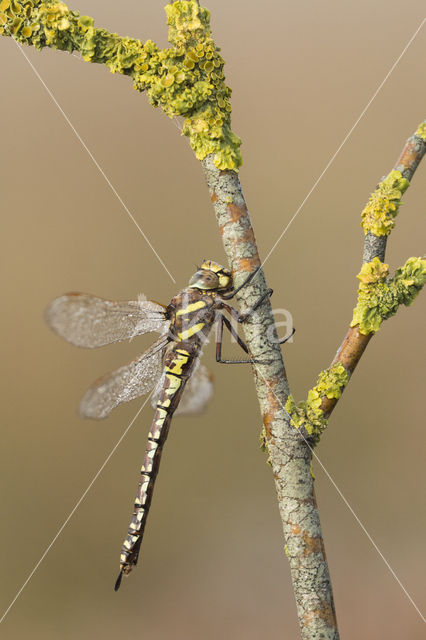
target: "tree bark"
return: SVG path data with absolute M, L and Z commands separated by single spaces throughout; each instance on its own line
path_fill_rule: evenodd
M 319 514 L 314 491 L 314 484 L 311 470 L 312 450 L 292 424 L 284 406 L 290 393 L 280 346 L 276 338 L 276 332 L 270 303 L 268 298 L 243 326 L 246 340 L 252 357 L 260 361 L 271 361 L 267 364 L 256 364 L 253 368 L 256 388 L 268 442 L 268 448 L 274 476 L 285 541 L 285 551 L 289 561 L 302 638 L 306 640 L 322 639 L 335 640 L 339 638 L 330 577 L 322 536 Z M 234 274 L 237 288 L 260 263 L 260 258 L 238 175 L 235 171 L 220 171 L 214 164 L 212 155 L 202 161 L 225 251 Z M 243 314 L 268 290 L 264 274 L 261 270 L 257 276 L 236 295 Z M 272 335 L 275 341 L 270 341 L 267 335 Z

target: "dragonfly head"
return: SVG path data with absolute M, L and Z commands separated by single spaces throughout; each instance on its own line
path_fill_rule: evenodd
M 203 260 L 199 270 L 190 278 L 189 287 L 207 291 L 213 291 L 230 292 L 233 288 L 233 284 L 231 272 L 219 264 L 211 260 Z

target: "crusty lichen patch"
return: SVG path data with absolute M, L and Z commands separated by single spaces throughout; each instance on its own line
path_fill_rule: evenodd
M 211 35 L 209 12 L 194 0 L 173 2 L 165 7 L 169 29 L 170 48 L 162 50 L 150 39 L 145 42 L 111 33 L 101 28 L 95 28 L 93 19 L 68 9 L 66 4 L 53 0 L 0 0 L 0 33 L 13 36 L 18 42 L 32 45 L 39 49 L 49 47 L 71 52 L 78 51 L 85 61 L 105 64 L 111 71 L 131 76 L 136 91 L 146 91 L 150 102 L 155 107 L 160 106 L 169 117 L 180 116 L 184 118 L 183 134 L 187 136 L 196 156 L 200 161 L 213 152 L 215 165 L 220 169 L 237 169 L 241 165 L 240 140 L 231 130 L 231 89 L 225 85 L 224 61 Z
M 377 236 L 382 236 L 390 234 L 395 225 L 395 219 L 400 205 L 402 195 L 409 186 L 409 181 L 403 177 L 399 171 L 393 170 L 389 174 L 378 186 L 371 196 L 361 215 L 362 219 L 361 226 L 363 226 L 365 234 L 370 232 Z
M 293 426 L 299 430 L 305 438 L 309 440 L 312 444 L 316 444 L 327 425 L 327 421 L 321 408 L 322 398 L 326 397 L 330 399 L 334 398 L 339 399 L 349 380 L 349 374 L 341 363 L 337 362 L 329 368 L 319 373 L 317 383 L 313 388 L 309 390 L 307 400 L 296 403 L 291 395 L 287 398 L 286 409 L 291 418 Z
M 376 256 L 370 263 L 365 263 L 357 277 L 360 281 L 357 306 L 354 310 L 351 326 L 359 325 L 359 331 L 365 335 L 378 331 L 383 321 L 395 314 L 401 304 L 408 306 L 412 304 L 414 300 L 426 282 L 426 260 L 419 257 L 412 257 L 408 259 L 404 266 L 397 269 L 393 277 L 389 278 L 389 266 L 381 262 Z

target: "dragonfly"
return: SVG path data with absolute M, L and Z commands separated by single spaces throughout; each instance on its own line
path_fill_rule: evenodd
M 222 358 L 222 340 L 224 327 L 230 332 L 244 352 L 248 355 L 248 349 L 224 311 L 236 322 L 243 323 L 273 291 L 269 288 L 243 316 L 227 302 L 256 275 L 260 267 L 253 271 L 239 287 L 234 289 L 231 271 L 212 260 L 204 260 L 189 281 L 189 285 L 174 297 L 167 306 L 140 297 L 137 301 L 112 301 L 83 293 L 69 293 L 55 299 L 46 310 L 46 320 L 51 329 L 64 339 L 78 347 L 94 348 L 153 332 L 160 334 L 159 338 L 135 360 L 100 378 L 90 387 L 81 400 L 79 411 L 83 418 L 104 419 L 119 405 L 152 391 L 151 401 L 154 411 L 129 529 L 121 549 L 119 574 L 114 587 L 115 591 L 119 589 L 123 576 L 127 576 L 137 563 L 159 468 L 162 451 L 168 434 L 172 418 L 175 413 L 194 413 L 202 411 L 212 395 L 212 376 L 200 360 L 202 349 L 214 325 L 216 325 L 216 361 L 225 364 L 259 363 L 254 358 L 231 360 Z M 288 337 L 278 341 L 284 343 Z

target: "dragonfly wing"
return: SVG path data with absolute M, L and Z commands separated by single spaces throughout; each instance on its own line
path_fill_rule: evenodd
M 128 301 L 111 301 L 88 294 L 80 293 L 68 293 L 52 301 L 45 313 L 46 322 L 58 335 L 76 346 L 92 348 L 132 338 L 152 331 L 163 333 L 167 331 L 169 324 L 165 317 L 165 308 L 159 304 L 148 300 Z
M 186 385 L 181 399 L 175 412 L 175 415 L 184 414 L 193 414 L 202 412 L 213 395 L 213 376 L 207 368 L 197 359 L 194 370 Z M 164 373 L 158 381 L 157 386 L 151 398 L 151 405 L 155 409 L 164 381 Z
M 155 386 L 158 379 L 161 375 L 164 350 L 168 342 L 168 338 L 161 337 L 146 351 L 136 359 L 120 368 L 100 378 L 91 386 L 83 397 L 80 404 L 80 415 L 87 418 L 98 419 L 106 418 L 114 408 L 120 404 L 134 399 L 152 390 Z

